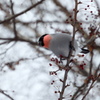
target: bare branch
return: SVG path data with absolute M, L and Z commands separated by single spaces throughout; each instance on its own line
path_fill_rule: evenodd
M 69 67 L 70 59 L 71 56 L 73 51 L 71 50 L 73 49 L 71 49 L 68 56 L 67 61 L 67 65 L 65 66 L 66 68 L 64 75 L 63 83 L 62 88 L 60 94 L 60 98 L 59 96 L 60 100 L 61 100 L 65 97 L 63 95 L 66 88 L 66 82 L 68 74 L 68 73 L 71 68 Z M 75 28 L 77 15 L 77 10 L 78 2 L 79 1 L 75 0 L 75 6 L 74 19 L 73 31 L 73 35 L 71 43 L 72 47 L 73 46 L 75 35 L 75 31 L 76 33 Z
M 17 38 L 17 34 L 16 27 L 16 22 L 14 17 L 13 20 L 13 28 L 15 36 L 15 38 Z M 12 16 L 16 15 L 14 13 L 13 5 L 14 5 L 12 1 L 13 0 L 10 0 L 11 6 L 11 8 Z
M 15 41 L 15 42 L 19 41 L 31 43 L 29 44 L 34 45 L 38 45 L 38 43 L 36 42 L 30 41 L 32 40 L 21 38 L 23 37 L 18 37 L 17 39 L 15 38 L 0 38 L 0 40 L 6 40 L 12 42 L 10 41 Z
M 67 17 L 68 16 L 69 17 L 71 15 L 69 11 L 64 7 L 63 7 L 59 1 L 55 0 L 53 0 L 56 5 L 60 7 L 61 11 L 65 13 Z M 83 34 L 84 32 L 84 38 L 86 39 L 88 37 L 87 33 L 83 30 L 82 30 L 80 25 L 78 21 L 77 22 L 75 26 L 79 32 Z M 73 24 L 74 26 L 74 22 L 72 21 L 69 22 L 74 28 Z
M 15 43 L 13 43 L 9 48 L 5 49 L 5 51 L 1 53 L 0 54 L 0 55 L 5 54 L 6 54 L 7 51 L 14 46 Z M 8 43 L 12 42 L 10 41 L 6 42 Z
M 77 94 L 81 91 L 83 90 L 81 89 L 87 85 L 84 83 L 79 87 L 78 88 L 76 92 L 75 92 L 71 100 L 75 100 L 77 98 Z
M 6 44 L 10 42 L 11 41 L 4 41 L 6 42 L 1 42 L 0 45 Z
M 99 78 L 99 74 L 94 81 L 93 79 L 92 82 L 89 88 L 86 93 L 83 97 L 82 100 L 84 100 L 86 96 L 87 96 L 89 92 L 93 87 L 94 82 Z
M 91 51 L 91 55 L 90 66 L 89 76 L 93 75 L 92 74 L 92 70 L 93 66 L 92 61 L 93 63 L 93 51 Z
M 2 90 L 0 88 L 0 93 L 4 95 L 10 99 L 10 100 L 14 100 L 11 96 L 7 94 Z
M 0 24 L 2 24 L 6 22 L 9 22 L 10 20 L 15 18 L 25 13 L 34 8 L 43 2 L 45 0 L 43 0 L 39 1 L 39 2 L 35 4 L 23 11 L 10 17 L 11 18 L 8 18 L 2 21 L 0 21 Z

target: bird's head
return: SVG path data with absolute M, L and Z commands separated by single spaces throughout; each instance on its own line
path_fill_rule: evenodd
M 52 35 L 46 34 L 42 35 L 39 39 L 39 45 L 44 47 L 48 49 L 49 47 L 50 41 L 52 37 L 50 36 Z

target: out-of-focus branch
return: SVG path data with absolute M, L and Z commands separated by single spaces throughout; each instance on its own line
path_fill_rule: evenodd
M 17 36 L 16 23 L 15 18 L 13 18 L 12 22 L 13 20 L 13 28 L 15 36 L 16 39 L 17 37 Z M 11 8 L 12 16 L 16 15 L 14 13 L 13 5 L 14 5 L 12 1 L 13 0 L 10 0 L 11 6 Z
M 0 53 L 0 55 L 5 54 L 6 54 L 7 51 L 14 46 L 15 42 L 11 45 L 11 46 L 6 49 L 5 50 L 4 52 Z M 5 41 L 5 45 L 6 44 L 10 43 L 12 41 L 7 41 L 7 43 Z
M 85 92 L 87 87 L 91 80 L 92 80 L 92 82 L 89 88 L 86 93 L 83 97 L 83 100 L 84 100 L 84 99 L 87 95 L 92 87 L 95 81 L 96 81 L 100 82 L 100 78 L 98 77 L 100 77 L 100 73 L 98 73 L 100 70 L 100 65 L 99 63 L 97 70 L 96 68 L 96 72 L 94 73 L 95 74 L 87 78 L 87 82 L 82 84 L 80 87 L 76 87 L 78 88 L 76 92 L 74 94 L 71 100 L 76 100 L 76 98 L 78 98 L 82 93 L 83 95 L 83 90 Z
M 100 6 L 98 2 L 98 0 L 94 0 L 96 4 L 98 11 L 98 15 L 100 18 Z
M 33 46 L 35 46 L 39 44 L 37 42 L 33 42 L 32 40 L 27 39 L 23 37 L 19 37 L 19 35 L 16 39 L 16 37 L 12 38 L 0 38 L 0 40 L 3 40 L 5 42 L 0 43 L 2 45 L 9 44 L 7 43 L 14 42 L 14 44 L 10 47 L 6 49 L 6 50 L 1 53 L 0 54 L 1 55 L 6 53 L 16 42 L 21 41 L 19 42 L 24 42 L 28 43 Z
M 3 41 L 5 42 L 1 42 L 0 45 L 7 44 L 11 41 Z
M 94 36 L 90 36 L 92 37 L 88 40 L 87 41 L 85 45 L 82 47 L 85 47 L 91 44 L 95 41 L 96 38 L 97 40 L 97 36 L 96 35 L 92 35 Z
M 35 4 L 31 6 L 25 10 L 19 13 L 14 15 L 9 18 L 6 19 L 2 21 L 0 21 L 0 24 L 2 24 L 6 22 L 8 22 L 13 19 L 23 14 L 32 9 L 41 4 L 44 0 L 42 0 L 40 1 Z
M 75 27 L 76 29 L 75 25 L 76 27 L 77 21 L 77 12 L 78 6 L 78 2 L 79 1 L 75 0 L 75 5 L 74 16 L 73 27 L 73 31 L 72 44 L 73 47 L 74 41 L 76 31 Z
M 0 88 L 0 93 L 4 95 L 10 99 L 10 100 L 14 100 L 11 96 L 7 94 L 2 90 Z
M 69 18 L 70 14 L 70 13 L 65 7 L 64 8 L 58 0 L 53 0 L 56 5 L 60 7 L 61 11 L 65 13 L 67 17 L 68 16 Z M 84 38 L 87 38 L 88 37 L 87 33 L 83 30 L 82 30 L 80 25 L 78 21 L 77 22 L 75 26 L 80 33 L 84 34 Z M 69 23 L 73 26 L 74 25 L 74 21 L 69 21 Z M 74 19 L 73 18 L 73 20 L 74 20 Z
M 53 0 L 53 1 L 56 5 L 60 7 L 60 10 L 64 12 L 67 16 L 70 16 L 70 14 L 68 10 L 63 6 L 61 4 L 58 0 Z
M 81 89 L 87 85 L 84 83 L 79 87 L 78 88 L 76 92 L 75 92 L 71 100 L 75 100 L 77 98 L 77 94 L 81 93 L 79 92 L 83 90 Z
M 97 77 L 98 73 L 100 70 L 100 65 L 99 63 L 98 67 L 95 72 L 94 77 Z M 100 83 L 100 76 L 98 80 L 99 80 Z M 100 73 L 99 72 L 99 74 L 100 74 Z
M 92 74 L 93 62 L 92 64 L 93 60 L 93 51 L 89 52 L 91 53 L 91 58 L 90 62 L 90 66 L 89 70 L 90 68 L 89 72 L 89 76 L 93 75 Z
M 93 87 L 94 82 L 100 77 L 99 75 L 93 80 L 92 81 L 92 82 L 89 88 L 86 93 L 83 97 L 82 100 L 85 100 L 85 98 L 88 94 L 89 92 Z
M 39 20 L 27 22 L 19 21 L 17 18 L 16 23 L 19 23 L 24 25 L 37 24 L 35 23 L 47 24 L 47 23 L 50 24 L 48 23 L 53 24 L 53 23 L 60 24 L 66 24 L 66 22 L 64 21 L 55 21 L 57 20 L 53 21 L 49 21 Z
M 17 39 L 13 38 L 0 38 L 0 40 L 2 40 L 11 41 L 9 42 L 13 41 L 17 42 L 18 41 L 30 43 L 32 45 L 38 45 L 38 43 L 36 42 L 31 41 L 33 40 L 26 39 L 23 37 L 18 37 Z

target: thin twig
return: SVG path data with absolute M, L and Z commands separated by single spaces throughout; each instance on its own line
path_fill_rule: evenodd
M 75 100 L 77 97 L 77 95 L 82 89 L 86 84 L 84 83 L 79 87 L 78 88 L 76 92 L 75 92 L 71 100 Z
M 75 7 L 74 16 L 73 29 L 73 35 L 72 40 L 72 44 L 74 44 L 75 35 L 76 31 L 76 27 L 75 26 L 77 23 L 77 14 L 78 4 L 78 0 L 75 0 Z
M 0 53 L 0 55 L 5 54 L 6 54 L 6 53 L 9 49 L 13 47 L 16 42 L 14 42 L 11 46 L 7 48 L 4 52 Z M 7 42 L 10 43 L 12 41 Z
M 13 28 L 15 36 L 16 39 L 17 37 L 17 36 L 16 23 L 15 18 L 13 18 L 12 22 L 13 20 Z M 14 8 L 13 10 L 14 2 L 13 4 L 12 0 L 10 0 L 11 6 L 11 8 L 12 16 L 16 15 L 14 13 Z
M 61 90 L 59 99 L 62 100 L 64 98 L 63 94 L 64 96 L 64 92 L 66 88 L 66 84 L 68 73 L 71 68 L 69 67 L 70 59 L 70 58 L 72 54 L 72 49 L 71 49 L 68 56 L 67 61 L 67 65 L 65 66 L 66 68 L 64 75 L 63 83 L 62 88 Z M 73 35 L 71 43 L 73 47 L 75 35 L 75 28 L 77 15 L 77 9 L 78 3 L 77 2 L 79 1 L 75 0 L 75 6 L 74 19 L 73 31 Z
M 95 72 L 94 77 L 97 77 L 97 75 L 100 70 L 100 65 L 99 63 L 98 67 Z
M 11 96 L 7 94 L 2 90 L 0 88 L 0 93 L 4 95 L 10 99 L 10 100 L 14 100 Z
M 82 100 L 84 100 L 88 94 L 89 92 L 93 87 L 94 82 L 99 78 L 99 74 L 94 81 L 93 79 L 92 82 L 89 88 L 86 93 L 83 97 Z
M 60 10 L 66 14 L 66 16 L 70 17 L 68 16 L 70 16 L 70 12 L 63 6 L 61 4 L 58 0 L 53 0 L 53 1 L 56 5 L 60 7 Z M 75 26 L 78 30 L 80 33 L 84 33 L 84 37 L 85 39 L 89 36 L 87 34 L 84 30 L 82 30 L 80 25 L 78 21 L 77 22 Z M 69 22 L 74 28 L 73 24 L 74 26 L 74 22 L 72 21 Z M 72 20 L 73 20 L 73 19 L 72 18 Z
M 32 42 L 34 41 L 27 39 L 22 38 L 24 37 L 17 37 L 17 41 L 15 38 L 0 38 L 0 40 L 6 40 L 11 42 L 12 41 L 18 42 L 16 41 L 26 42 L 30 43 L 32 45 L 38 45 L 38 43 L 36 42 Z
M 43 2 L 45 0 L 42 0 L 38 2 L 25 10 L 21 12 L 10 17 L 2 21 L 0 21 L 0 24 L 2 24 L 6 22 L 8 22 L 13 19 L 25 13 L 34 8 Z
M 93 51 L 91 51 L 91 55 L 90 66 L 89 76 L 93 75 L 92 74 L 93 62 L 92 64 L 93 60 Z
M 94 82 L 93 80 L 87 92 L 83 97 L 82 100 L 84 100 L 87 95 L 92 87 L 93 87 Z
M 3 41 L 5 42 L 1 42 L 0 45 L 6 44 L 10 42 L 11 41 Z
M 90 82 L 91 81 L 90 77 L 87 82 L 87 84 L 85 83 L 83 83 L 83 85 L 79 87 L 78 88 L 78 89 L 74 94 L 71 100 L 76 100 L 76 98 L 80 96 L 83 92 L 85 89 L 86 91 L 86 88 Z M 91 80 L 94 81 L 99 81 L 99 77 L 97 74 L 100 70 L 100 64 L 99 64 L 97 69 L 96 70 L 95 74 L 94 75 L 94 79 L 96 80 Z M 87 95 L 89 93 L 90 89 L 87 91 Z M 91 84 L 92 84 L 92 83 L 91 82 Z M 85 93 L 85 95 L 86 95 L 86 94 Z M 85 97 L 84 96 L 84 98 L 85 98 Z M 98 79 L 98 80 L 97 80 L 97 79 Z

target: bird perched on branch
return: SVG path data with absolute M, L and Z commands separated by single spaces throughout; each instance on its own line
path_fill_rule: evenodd
M 46 34 L 42 35 L 39 39 L 39 45 L 44 47 L 45 48 L 49 49 L 50 50 L 58 57 L 62 58 L 64 58 L 62 57 L 67 58 L 71 49 L 73 49 L 73 51 L 77 51 L 78 47 L 77 41 L 75 39 L 72 46 L 72 42 L 71 44 L 72 40 L 72 37 L 68 34 L 64 34 L 58 33 L 60 34 Z M 81 53 L 85 53 L 85 54 L 89 52 L 89 50 L 82 48 L 81 51 Z

